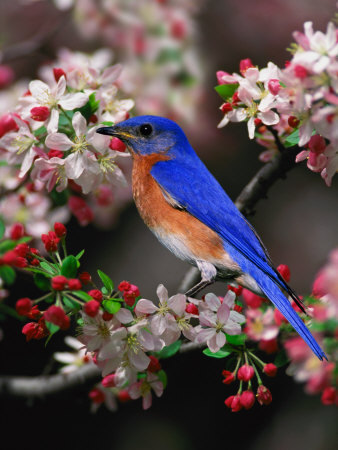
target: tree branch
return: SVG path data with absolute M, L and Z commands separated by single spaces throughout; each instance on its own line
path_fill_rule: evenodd
M 53 394 L 63 391 L 88 382 L 96 382 L 100 380 L 100 372 L 96 365 L 88 364 L 81 367 L 77 370 L 68 374 L 59 374 L 46 376 L 32 377 L 22 377 L 10 376 L 0 377 L 0 395 L 9 395 L 28 398 L 37 397 Z M 260 199 L 267 197 L 267 193 L 271 186 L 280 178 L 284 179 L 287 172 L 295 166 L 295 156 L 299 151 L 299 147 L 293 147 L 276 155 L 274 159 L 264 165 L 244 188 L 235 203 L 239 210 L 246 216 L 253 214 L 255 206 Z M 179 286 L 178 291 L 185 292 L 197 282 L 199 278 L 199 271 L 194 267 L 188 270 Z M 180 353 L 183 353 L 203 347 L 201 344 L 191 343 L 186 343 L 181 346 Z

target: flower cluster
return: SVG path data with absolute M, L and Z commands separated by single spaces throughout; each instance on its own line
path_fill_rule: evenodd
M 55 0 L 55 5 L 61 9 L 72 8 L 78 29 L 85 39 L 99 39 L 103 44 L 113 48 L 118 58 L 125 66 L 124 76 L 120 85 L 129 95 L 137 100 L 137 109 L 140 114 L 156 114 L 193 122 L 197 110 L 196 106 L 201 99 L 202 70 L 195 39 L 196 32 L 193 20 L 193 13 L 198 10 L 203 1 L 156 1 L 140 0 L 134 1 L 112 0 L 108 2 L 104 0 Z
M 333 23 L 329 23 L 325 34 L 319 31 L 314 32 L 310 21 L 304 24 L 304 33 L 294 32 L 296 43 L 292 45 L 292 59 L 288 61 L 285 68 L 281 69 L 271 62 L 264 68 L 260 70 L 248 59 L 240 61 L 240 75 L 236 73 L 231 74 L 221 71 L 217 72 L 218 85 L 216 89 L 226 102 L 220 107 L 225 116 L 218 126 L 222 127 L 231 122 L 247 121 L 249 137 L 254 138 L 267 149 L 260 157 L 263 161 L 269 160 L 282 146 L 287 148 L 296 145 L 307 148 L 298 154 L 296 160 L 298 162 L 306 159 L 308 168 L 315 172 L 320 172 L 327 185 L 331 185 L 331 181 L 338 168 L 338 139 L 337 135 L 338 119 L 338 88 L 337 65 L 338 45 L 336 28 Z
M 82 196 L 91 193 L 97 204 L 107 206 L 114 202 L 114 187 L 126 187 L 126 180 L 118 164 L 128 154 L 120 141 L 95 133 L 100 123 L 111 124 L 126 119 L 135 102 L 130 99 L 120 99 L 118 87 L 122 66 L 118 64 L 109 67 L 111 51 L 98 51 L 92 57 L 63 50 L 53 66 L 45 66 L 41 72 L 41 76 L 44 81 L 36 80 L 30 82 L 27 90 L 21 98 L 13 111 L 0 117 L 0 128 L 1 184 L 8 193 L 0 202 L 0 212 L 9 224 L 18 218 L 28 225 L 33 221 L 36 230 L 37 210 L 44 217 L 49 210 L 51 219 L 68 220 L 68 208 L 78 219 L 81 224 L 85 225 L 93 219 L 93 213 Z M 44 232 L 49 225 L 45 220 L 38 232 Z M 50 195 L 46 196 L 46 189 Z

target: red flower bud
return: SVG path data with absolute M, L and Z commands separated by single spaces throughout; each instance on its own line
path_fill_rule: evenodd
M 275 377 L 277 373 L 277 367 L 272 363 L 268 363 L 263 367 L 263 371 L 267 376 L 271 377 Z
M 286 282 L 289 282 L 290 280 L 291 275 L 290 270 L 288 266 L 284 264 L 280 264 L 277 268 L 277 270 Z
M 278 350 L 278 342 L 276 338 L 268 340 L 260 340 L 259 345 L 259 349 L 269 354 L 274 353 Z
M 97 289 L 92 289 L 94 290 L 90 290 L 88 293 L 92 298 L 98 302 L 101 302 L 103 298 L 103 295 L 101 291 Z
M 25 268 L 28 264 L 26 259 L 22 257 L 17 255 L 17 254 L 14 250 L 10 250 L 3 255 L 2 260 L 3 264 L 4 264 L 20 268 Z
M 81 282 L 85 285 L 91 282 L 91 275 L 87 272 L 83 272 L 79 274 L 79 278 Z
M 96 404 L 100 404 L 104 402 L 105 398 L 105 393 L 99 389 L 97 388 L 93 388 L 89 393 L 89 397 L 92 401 L 92 402 Z
M 25 230 L 23 224 L 19 223 L 14 223 L 16 224 L 13 224 L 10 231 L 10 235 L 11 239 L 16 240 L 17 240 L 23 237 L 25 233 Z
M 83 308 L 85 313 L 89 316 L 91 317 L 95 317 L 97 314 L 100 308 L 100 303 L 95 300 L 91 300 L 86 303 L 85 304 Z
M 261 119 L 257 118 L 255 118 L 254 121 L 254 125 L 257 127 L 261 125 L 263 124 L 261 123 L 263 123 Z
M 234 307 L 234 311 L 241 313 L 243 309 L 243 307 L 239 305 L 235 304 Z
M 60 240 L 54 231 L 49 231 L 48 234 L 43 234 L 41 235 L 41 239 L 44 244 L 46 251 L 51 252 L 56 252 L 57 250 L 58 244 Z
M 62 308 L 58 306 L 52 305 L 46 310 L 44 314 L 44 318 L 45 320 L 54 324 L 58 326 L 63 330 L 67 329 L 70 325 L 70 321 L 68 316 L 67 316 Z
M 53 290 L 60 291 L 64 290 L 66 287 L 68 282 L 67 278 L 62 275 L 58 275 L 58 276 L 53 277 L 51 281 L 51 285 Z
M 234 291 L 233 292 L 237 295 L 235 296 L 240 296 L 242 294 L 243 288 L 242 286 L 235 287 L 231 285 L 229 285 L 227 286 L 228 290 Z
M 116 386 L 115 379 L 115 374 L 111 374 L 106 376 L 102 379 L 101 384 L 106 388 L 111 388 Z
M 130 400 L 131 400 L 131 398 L 128 392 L 128 390 L 124 389 L 122 390 L 120 390 L 117 395 L 118 399 L 121 403 L 124 403 Z
M 138 297 L 140 294 L 139 288 L 135 285 L 131 284 L 129 290 L 125 290 L 123 294 L 123 297 L 128 306 L 130 306 L 130 307 L 134 305 L 136 297 Z
M 253 367 L 247 364 L 245 364 L 239 368 L 237 375 L 238 379 L 247 382 L 253 377 L 255 372 Z
M 9 66 L 5 65 L 0 65 L 0 89 L 7 87 L 7 86 L 13 82 L 14 78 L 14 73 L 13 69 Z
M 68 203 L 69 208 L 78 221 L 81 226 L 85 226 L 87 225 L 93 220 L 94 216 L 93 212 L 90 208 L 86 203 L 85 200 L 80 197 L 76 196 L 70 196 Z
M 67 230 L 65 226 L 61 223 L 57 222 L 54 225 L 54 229 L 57 236 L 57 237 L 61 238 L 67 235 Z
M 260 385 L 257 390 L 257 394 L 256 394 L 258 402 L 261 404 L 259 405 L 269 405 L 272 401 L 272 397 L 271 393 L 269 389 L 263 385 Z
M 261 297 L 246 289 L 243 289 L 242 295 L 247 305 L 248 306 L 255 309 L 260 307 L 263 301 L 265 301 L 266 300 L 262 297 Z
M 233 373 L 227 370 L 223 370 L 222 373 L 224 380 L 222 380 L 223 384 L 231 384 L 235 379 L 235 377 Z
M 117 137 L 113 137 L 110 142 L 109 147 L 110 149 L 115 151 L 124 152 L 126 148 L 126 145 L 118 138 Z
M 337 403 L 338 399 L 337 394 L 338 396 L 337 391 L 334 387 L 330 386 L 331 387 L 326 387 L 323 392 L 321 398 L 321 402 L 325 405 L 331 405 Z
M 29 250 L 29 247 L 27 243 L 21 243 L 16 246 L 14 250 L 17 255 L 22 257 L 24 258 L 26 257 Z
M 49 117 L 50 113 L 50 111 L 48 107 L 44 106 L 40 106 L 36 107 L 33 107 L 30 112 L 30 115 L 33 120 L 38 121 L 44 122 Z
M 68 288 L 71 290 L 80 290 L 82 288 L 82 284 L 81 284 L 80 280 L 76 279 L 69 279 L 68 282 Z
M 247 390 L 242 393 L 240 397 L 240 402 L 241 404 L 246 410 L 251 409 L 255 402 L 255 397 L 254 393 L 250 390 Z
M 238 393 L 237 395 L 228 397 L 225 401 L 225 405 L 229 408 L 231 408 L 232 412 L 237 412 L 241 410 L 242 409 L 242 405 L 240 401 L 240 396 Z
M 156 373 L 157 372 L 160 370 L 161 370 L 162 367 L 159 361 L 155 356 L 151 355 L 149 355 L 150 361 L 149 365 L 147 369 L 150 372 Z
M 186 306 L 185 311 L 190 314 L 195 315 L 199 315 L 199 312 L 197 306 L 192 303 L 187 303 Z
M 58 82 L 61 77 L 61 76 L 65 76 L 66 79 L 66 74 L 64 70 L 60 68 L 53 68 L 53 72 L 54 76 L 56 82 Z
M 221 111 L 225 114 L 233 110 L 233 108 L 231 104 L 232 103 L 225 103 L 220 107 Z
M 119 284 L 118 289 L 118 290 L 122 292 L 130 289 L 131 284 L 130 283 L 126 281 L 123 281 Z
M 21 298 L 16 302 L 16 306 L 15 307 L 18 314 L 21 315 L 25 316 L 31 311 L 33 304 L 32 306 L 32 301 L 28 298 Z
M 297 117 L 293 116 L 289 116 L 288 121 L 289 126 L 292 128 L 297 128 L 300 122 L 300 121 Z
M 22 329 L 22 333 L 26 336 L 26 340 L 27 342 L 31 340 L 32 339 L 40 339 L 48 335 L 48 331 L 43 320 L 40 319 L 39 322 L 35 323 L 36 322 L 30 322 L 24 325 Z
M 54 158 L 52 157 L 57 157 L 62 159 L 64 155 L 64 153 L 62 151 L 56 150 L 51 149 L 48 153 L 48 155 L 47 153 L 49 159 Z
M 10 114 L 5 114 L 0 117 L 0 138 L 6 134 L 7 133 L 14 130 L 18 131 L 18 126 L 17 124 Z
M 104 311 L 102 315 L 102 319 L 105 321 L 107 321 L 111 320 L 114 316 L 114 315 L 109 313 L 106 311 Z

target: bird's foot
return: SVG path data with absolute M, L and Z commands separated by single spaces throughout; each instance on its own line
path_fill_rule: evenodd
M 200 260 L 196 261 L 197 266 L 201 273 L 201 277 L 202 277 L 201 281 L 191 288 L 184 294 L 191 297 L 191 296 L 195 295 L 207 286 L 214 283 L 216 277 L 217 271 L 215 267 L 215 266 L 208 262 Z

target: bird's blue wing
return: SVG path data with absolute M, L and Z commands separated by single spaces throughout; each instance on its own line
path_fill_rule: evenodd
M 281 312 L 312 349 L 321 360 L 325 355 L 311 334 L 280 289 L 284 288 L 290 293 L 294 293 L 273 267 L 264 247 L 255 232 L 219 184 L 196 155 L 193 153 L 183 160 L 173 159 L 156 163 L 151 170 L 151 174 L 160 186 L 166 192 L 183 208 L 221 236 L 226 250 L 235 261 L 239 264 L 243 271 L 253 277 L 266 295 Z

